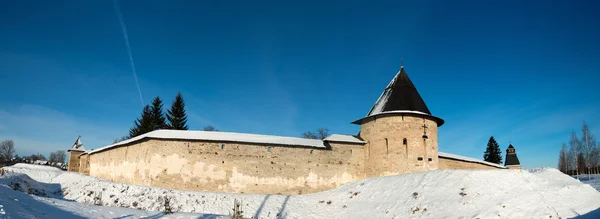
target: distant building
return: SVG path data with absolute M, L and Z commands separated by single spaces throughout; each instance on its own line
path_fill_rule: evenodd
M 358 135 L 333 134 L 322 140 L 228 132 L 168 130 L 157 130 L 92 151 L 85 152 L 78 139 L 70 150 L 69 171 L 76 171 L 96 177 L 118 182 L 149 185 L 172 189 L 245 193 L 289 194 L 310 193 L 331 189 L 343 184 L 370 177 L 443 169 L 506 169 L 506 166 L 438 151 L 438 128 L 445 123 L 441 118 L 433 116 L 402 66 L 366 116 L 351 123 L 361 126 Z
M 34 164 L 39 165 L 48 165 L 48 161 L 42 160 L 36 160 L 34 163 Z
M 506 151 L 506 153 L 505 166 L 510 169 L 521 169 L 521 166 L 515 150 L 515 149 L 512 144 L 510 144 Z

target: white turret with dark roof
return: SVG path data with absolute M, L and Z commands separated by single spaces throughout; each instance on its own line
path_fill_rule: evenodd
M 71 148 L 67 150 L 68 152 L 73 151 L 78 151 L 85 152 L 85 147 L 84 149 L 83 145 L 81 141 L 81 136 L 78 136 L 77 140 L 75 142 Z

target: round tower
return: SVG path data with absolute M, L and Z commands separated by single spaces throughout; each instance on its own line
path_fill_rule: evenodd
M 389 175 L 438 169 L 438 128 L 445 122 L 440 118 L 433 116 L 402 66 L 401 69 L 391 81 L 365 118 L 352 122 L 361 126 L 359 135 L 366 143 L 364 148 L 365 160 L 365 177 Z

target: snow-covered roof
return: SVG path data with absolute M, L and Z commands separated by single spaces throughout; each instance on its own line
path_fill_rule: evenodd
M 85 148 L 84 148 L 82 143 L 80 139 L 81 139 L 81 135 L 80 137 L 79 135 L 76 141 L 71 148 L 66 151 L 80 151 L 85 152 Z
M 471 162 L 478 163 L 491 166 L 502 168 L 507 168 L 504 166 L 499 164 L 488 162 L 473 158 L 458 155 L 442 152 L 438 152 L 438 157 L 443 157 L 458 160 Z
M 332 135 L 324 139 L 324 141 L 341 142 L 352 143 L 365 144 L 366 142 L 356 137 L 351 135 L 333 134 Z
M 322 140 L 309 139 L 292 137 L 287 137 L 267 135 L 228 132 L 212 131 L 201 131 L 179 130 L 157 130 L 123 141 L 110 145 L 109 145 L 86 153 L 91 154 L 133 142 L 146 138 L 167 139 L 194 140 L 219 141 L 226 142 L 238 142 L 251 143 L 276 145 L 299 146 L 322 148 L 326 148 Z

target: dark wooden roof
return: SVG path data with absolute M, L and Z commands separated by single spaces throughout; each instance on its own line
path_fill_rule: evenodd
M 384 112 L 405 110 L 408 111 L 415 111 L 425 113 L 431 116 L 431 113 L 409 77 L 403 67 L 402 67 L 400 71 L 385 89 L 381 96 L 369 112 L 368 116 Z
M 441 119 L 433 116 L 413 83 L 408 76 L 403 66 L 401 69 L 387 86 L 379 98 L 373 106 L 365 118 L 352 122 L 355 124 L 362 124 L 367 118 L 379 115 L 392 113 L 415 114 L 426 117 L 432 117 L 440 126 L 445 122 Z
M 507 151 L 507 153 L 505 161 L 505 165 L 520 165 L 520 163 L 516 154 L 515 148 L 510 144 L 506 151 Z

